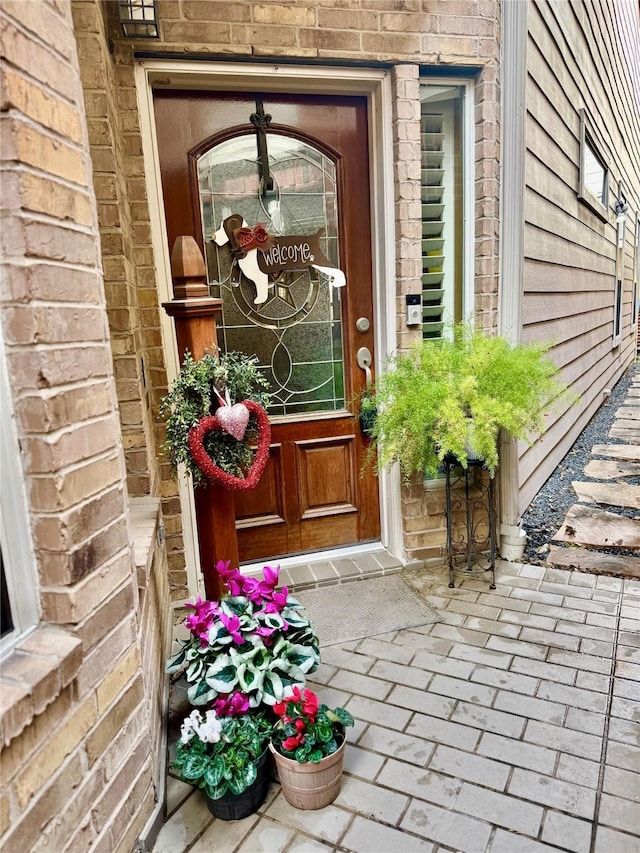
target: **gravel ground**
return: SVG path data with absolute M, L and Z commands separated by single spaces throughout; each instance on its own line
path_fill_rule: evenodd
M 624 440 L 609 437 L 608 433 L 615 418 L 615 413 L 625 399 L 632 380 L 639 366 L 633 363 L 618 382 L 611 395 L 603 404 L 580 435 L 572 447 L 531 503 L 523 516 L 523 526 L 529 538 L 525 552 L 525 559 L 532 563 L 544 562 L 546 553 L 545 547 L 563 523 L 567 511 L 578 500 L 571 485 L 572 481 L 595 481 L 584 474 L 584 469 L 592 458 L 591 449 L 595 444 L 624 444 Z M 637 510 L 618 507 L 592 504 L 599 508 L 632 518 L 637 517 Z M 597 549 L 607 554 L 628 554 L 629 550 L 610 548 Z M 640 478 L 624 478 L 624 483 L 640 485 Z

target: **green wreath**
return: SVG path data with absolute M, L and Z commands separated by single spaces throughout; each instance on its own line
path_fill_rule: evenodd
M 173 467 L 183 464 L 198 486 L 206 481 L 204 475 L 192 457 L 188 442 L 189 431 L 204 417 L 215 413 L 219 405 L 217 392 L 223 397 L 227 391 L 231 405 L 246 400 L 252 400 L 265 408 L 270 404 L 267 392 L 268 382 L 258 368 L 256 357 L 233 351 L 217 356 L 208 350 L 198 362 L 187 352 L 180 372 L 167 395 L 161 400 L 160 415 L 166 420 L 166 439 L 164 447 Z M 206 437 L 204 448 L 222 471 L 235 477 L 243 477 L 252 465 L 254 454 L 250 447 L 257 434 L 256 420 L 252 413 L 244 439 L 240 441 L 225 432 L 210 432 Z

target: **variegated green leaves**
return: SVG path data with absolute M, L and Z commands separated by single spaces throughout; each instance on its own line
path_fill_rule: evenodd
M 294 686 L 304 687 L 306 674 L 317 668 L 320 659 L 317 646 L 293 643 L 281 636 L 272 647 L 267 648 L 259 638 L 238 648 L 229 646 L 227 652 L 218 653 L 210 664 L 206 661 L 210 656 L 210 650 L 196 650 L 199 659 L 193 660 L 188 664 L 185 674 L 189 683 L 188 698 L 192 705 L 210 704 L 220 694 L 229 694 L 238 690 L 248 696 L 250 707 L 255 708 L 262 704 L 272 705 L 281 699 L 288 688 Z
M 350 712 L 342 708 L 329 709 L 326 704 L 320 704 L 317 695 L 311 690 L 294 688 L 284 700 L 276 703 L 273 710 L 280 719 L 274 728 L 272 736 L 272 746 L 282 755 L 303 764 L 308 762 L 315 763 L 336 752 L 344 740 L 344 731 L 345 727 L 354 725 L 354 719 Z
M 188 699 L 193 706 L 209 705 L 220 696 L 227 696 L 237 691 L 247 696 L 250 708 L 258 708 L 261 704 L 274 705 L 292 686 L 304 687 L 306 675 L 316 669 L 320 662 L 318 641 L 300 603 L 290 596 L 281 612 L 256 611 L 250 599 L 243 596 L 229 596 L 222 599 L 217 608 L 216 617 L 209 625 L 206 642 L 193 634 L 189 640 L 181 642 L 182 648 L 168 661 L 167 672 L 172 673 L 184 671 L 188 686 Z
M 246 714 L 238 717 L 221 718 L 222 728 L 220 739 L 216 743 L 205 742 L 195 737 L 184 744 L 181 740 L 177 745 L 176 756 L 173 766 L 183 780 L 204 790 L 211 799 L 218 799 L 226 793 L 242 794 L 257 778 L 257 763 L 266 748 L 272 725 L 262 714 L 252 715 Z

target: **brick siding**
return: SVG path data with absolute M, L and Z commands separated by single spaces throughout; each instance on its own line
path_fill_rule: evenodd
M 127 472 L 128 489 L 131 495 L 145 495 L 155 491 L 158 477 L 156 443 L 152 422 L 151 403 L 146 377 L 152 366 L 149 350 L 159 343 L 159 312 L 152 265 L 149 261 L 149 219 L 146 205 L 129 192 L 128 180 L 142 175 L 134 169 L 136 158 L 131 154 L 139 154 L 139 134 L 133 138 L 126 132 L 130 118 L 127 93 L 119 88 L 116 69 L 110 55 L 102 8 L 98 3 L 72 3 L 73 18 L 83 87 L 98 213 L 107 308 Z M 159 365 L 164 372 L 164 363 L 161 357 Z
M 166 543 L 173 599 L 182 601 L 188 594 L 178 484 L 163 452 L 165 430 L 158 413 L 161 398 L 167 393 L 167 377 L 160 325 L 160 314 L 146 190 L 131 48 L 129 44 L 117 41 L 117 5 L 83 1 L 71 2 L 87 116 L 101 239 L 101 250 L 112 351 L 129 491 L 131 495 L 160 494 L 167 535 Z M 105 13 L 112 15 L 110 25 L 105 19 Z M 116 38 L 109 43 L 109 34 Z
M 168 598 L 166 558 L 157 548 L 141 593 L 133 552 L 124 458 L 111 345 L 101 268 L 98 217 L 108 215 L 96 206 L 87 138 L 96 128 L 87 128 L 69 3 L 6 1 L 0 12 L 3 48 L 2 79 L 3 182 L 2 207 L 2 325 L 6 360 L 17 429 L 39 585 L 40 623 L 3 662 L 0 689 L 0 743 L 2 767 L 0 845 L 4 851 L 81 849 L 130 850 L 154 806 L 158 774 L 157 735 Z

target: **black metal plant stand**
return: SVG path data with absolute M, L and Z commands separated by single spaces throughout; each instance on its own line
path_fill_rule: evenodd
M 495 563 L 497 552 L 497 515 L 494 477 L 488 477 L 482 461 L 469 459 L 467 468 L 462 468 L 457 460 L 447 458 L 444 463 L 446 479 L 447 555 L 449 573 L 449 587 L 454 588 L 454 572 L 464 571 L 466 576 L 483 576 L 491 571 L 490 589 L 495 589 Z

